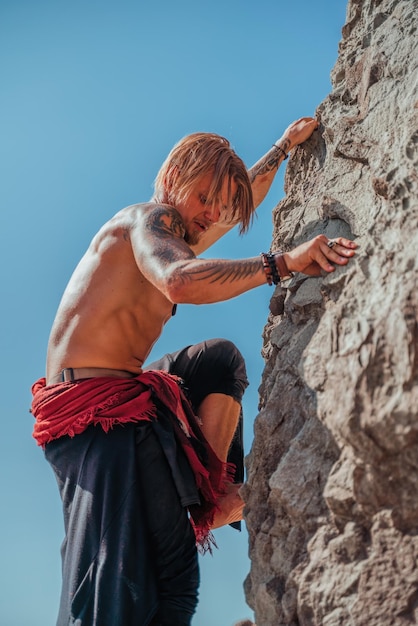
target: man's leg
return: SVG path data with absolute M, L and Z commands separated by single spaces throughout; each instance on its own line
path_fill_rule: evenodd
M 114 427 L 106 434 L 100 426 L 90 426 L 83 432 L 73 437 L 65 436 L 50 442 L 45 449 L 45 454 L 55 473 L 63 502 L 65 537 L 62 547 L 62 592 L 57 626 L 81 625 L 86 626 L 135 626 L 148 623 L 159 607 L 154 561 L 145 510 L 150 506 L 149 495 L 139 482 L 137 463 L 136 425 L 132 423 Z M 147 458 L 151 457 L 146 441 L 140 452 Z M 160 463 L 164 470 L 165 457 Z
M 232 342 L 224 339 L 212 339 L 185 348 L 174 353 L 167 354 L 162 358 L 148 365 L 145 369 L 162 369 L 181 378 L 184 382 L 188 396 L 195 412 L 201 418 L 203 425 L 202 430 L 210 444 L 221 459 L 226 460 L 230 445 L 237 428 L 243 394 L 248 384 L 244 360 L 240 352 Z
M 197 414 L 202 421 L 202 431 L 214 451 L 221 460 L 226 461 L 233 438 L 237 428 L 242 406 L 232 397 L 221 393 L 211 393 L 204 398 L 197 409 Z
M 199 573 L 194 531 L 188 518 L 187 510 L 181 506 L 178 494 L 164 453 L 151 425 L 147 423 L 137 427 L 136 442 L 138 452 L 136 461 L 141 492 L 144 496 L 148 529 L 150 534 L 152 554 L 157 577 L 159 609 L 152 622 L 152 626 L 189 626 L 197 605 Z
M 197 414 L 202 421 L 202 430 L 206 438 L 217 455 L 221 460 L 226 461 L 231 444 L 238 425 L 241 409 L 241 405 L 233 398 L 224 394 L 212 393 L 205 397 L 197 409 Z M 227 493 L 218 502 L 220 510 L 216 512 L 212 526 L 213 529 L 243 520 L 244 503 L 239 495 L 240 483 L 227 485 Z
M 243 479 L 243 454 L 241 408 L 241 402 L 244 391 L 248 384 L 244 360 L 240 352 L 232 342 L 222 339 L 213 339 L 195 345 L 189 346 L 175 353 L 165 355 L 162 359 L 149 365 L 146 369 L 163 369 L 182 378 L 185 384 L 189 398 L 196 413 L 202 421 L 202 431 L 209 443 L 221 460 L 233 462 L 237 468 L 236 478 L 240 483 Z M 238 492 L 241 484 L 229 486 L 226 496 L 219 502 L 221 510 L 215 517 L 214 528 L 241 520 L 243 504 Z

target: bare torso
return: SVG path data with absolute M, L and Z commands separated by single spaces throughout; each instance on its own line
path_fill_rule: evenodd
M 173 305 L 161 292 L 144 277 L 136 262 L 129 234 L 153 207 L 149 204 L 131 206 L 121 211 L 105 224 L 95 237 L 75 270 L 63 295 L 50 335 L 47 358 L 47 381 L 67 367 L 78 368 L 87 367 L 116 369 L 138 374 L 153 345 L 160 335 L 164 325 L 172 315 Z
M 265 283 L 265 275 L 258 257 L 239 260 L 204 260 L 196 258 L 235 225 L 230 218 L 230 191 L 235 192 L 236 182 L 225 179 L 218 198 L 212 205 L 207 202 L 213 176 L 212 171 L 197 180 L 186 201 L 178 201 L 175 207 L 155 202 L 133 205 L 120 211 L 100 229 L 75 270 L 62 297 L 50 335 L 47 357 L 47 383 L 53 382 L 63 368 L 99 368 L 139 374 L 146 359 L 172 313 L 174 303 L 204 304 L 223 301 Z M 270 185 L 277 167 L 278 157 L 272 158 L 270 151 L 260 163 L 260 176 L 253 175 L 253 188 L 258 189 L 258 200 L 262 199 Z M 265 192 L 260 194 L 259 186 L 265 187 Z

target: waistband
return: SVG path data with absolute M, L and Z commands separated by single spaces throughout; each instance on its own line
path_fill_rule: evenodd
M 120 378 L 131 378 L 138 375 L 128 371 L 106 368 L 92 368 L 84 367 L 82 368 L 64 368 L 57 374 L 48 378 L 47 384 L 49 385 L 64 382 L 71 382 L 85 378 L 100 377 L 106 376 Z

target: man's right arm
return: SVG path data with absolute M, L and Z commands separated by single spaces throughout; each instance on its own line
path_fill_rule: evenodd
M 184 225 L 180 215 L 173 207 L 157 205 L 148 211 L 132 230 L 131 240 L 137 265 L 144 277 L 173 303 L 205 304 L 227 300 L 266 283 L 266 275 L 259 256 L 239 260 L 219 259 L 198 259 L 184 240 Z M 319 235 L 312 240 L 301 245 L 284 255 L 288 270 L 300 272 L 310 275 L 319 275 L 322 271 L 331 272 L 335 270 L 335 265 L 345 265 L 355 253 L 356 244 L 344 238 L 337 238 L 333 247 L 329 247 L 327 236 Z
M 235 260 L 197 258 L 191 248 L 184 240 L 185 230 L 181 217 L 177 210 L 167 205 L 156 205 L 147 210 L 145 215 L 138 220 L 131 232 L 131 241 L 137 265 L 144 277 L 151 283 L 173 303 L 203 304 L 224 301 L 265 283 L 265 277 L 259 257 Z

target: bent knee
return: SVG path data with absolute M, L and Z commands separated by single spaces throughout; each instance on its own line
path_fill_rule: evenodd
M 232 341 L 225 339 L 214 339 L 206 342 L 207 355 L 208 361 L 212 362 L 213 371 L 216 371 L 220 382 L 220 387 L 217 391 L 232 396 L 240 403 L 244 392 L 249 383 L 248 382 L 244 357 L 238 348 Z
M 233 372 L 236 370 L 240 372 L 242 370 L 246 379 L 245 361 L 243 355 L 234 343 L 228 339 L 216 338 L 205 342 L 209 354 L 214 353 L 215 358 L 220 361 L 229 369 Z

